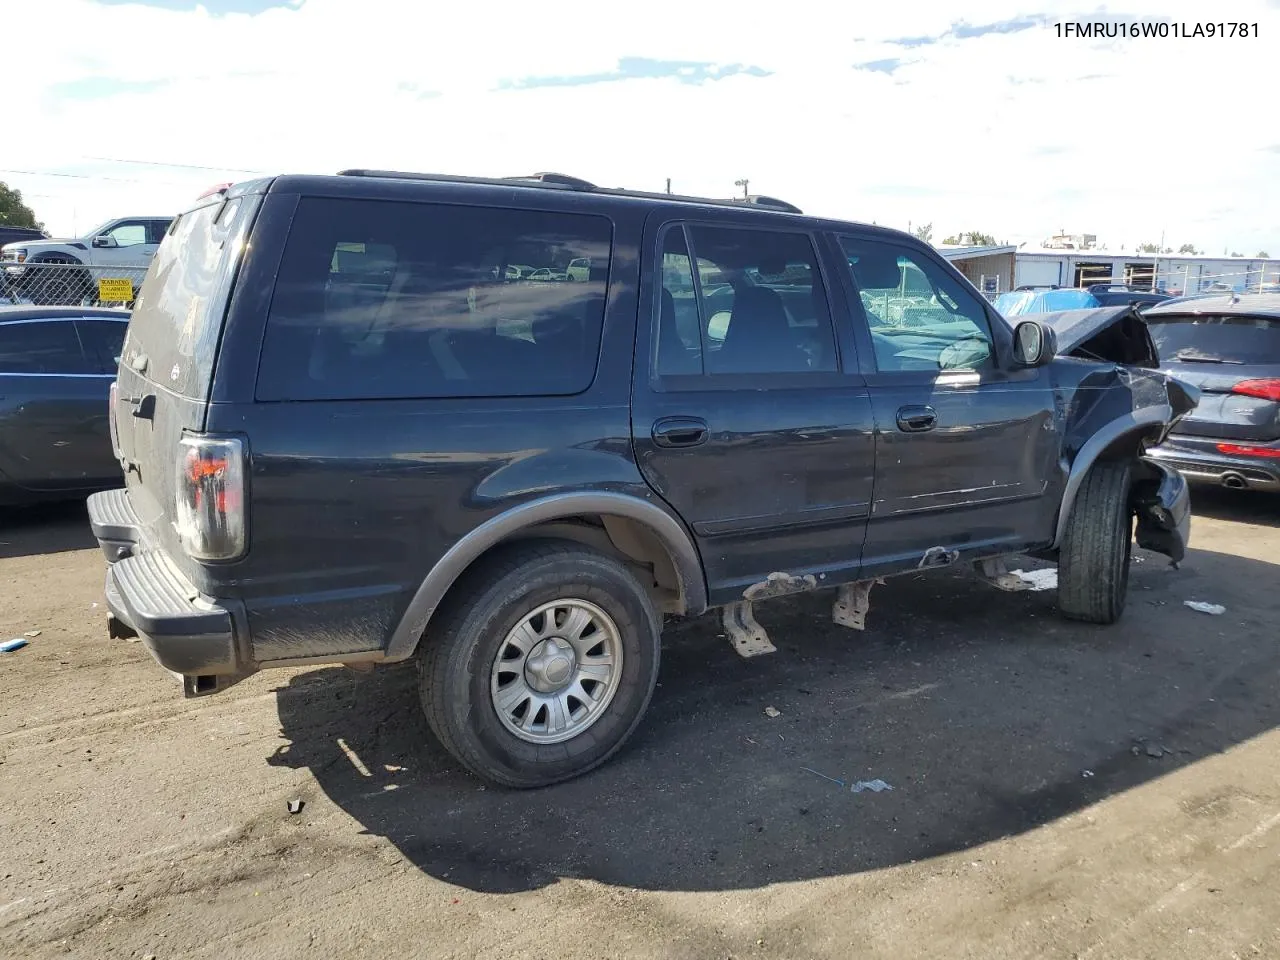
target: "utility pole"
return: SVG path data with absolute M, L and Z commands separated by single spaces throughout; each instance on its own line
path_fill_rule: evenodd
M 741 187 L 743 192 L 743 199 L 747 199 L 749 196 L 748 188 L 749 180 L 745 178 L 735 181 L 735 186 Z
M 671 178 L 667 177 L 666 180 L 666 194 L 670 195 L 672 193 L 671 186 Z

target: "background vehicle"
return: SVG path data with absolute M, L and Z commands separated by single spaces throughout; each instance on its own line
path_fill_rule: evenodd
M 0 225 L 0 248 L 8 244 L 18 242 L 34 242 L 48 239 L 47 233 L 41 229 L 4 225 Z
M 1119 284 L 1098 284 L 1089 286 L 1085 289 L 1103 306 L 1122 304 L 1132 304 L 1140 310 L 1171 299 L 1169 295 Z
M 1069 618 L 1113 623 L 1123 612 L 1135 518 L 1138 544 L 1181 558 L 1190 520 L 1185 481 L 1141 455 L 1195 399 L 1158 370 L 1147 328 L 1128 306 L 1046 316 L 1012 326 L 930 245 L 894 230 L 804 216 L 777 201 L 719 202 L 605 189 L 559 174 L 501 180 L 355 171 L 335 177 L 280 177 L 234 186 L 181 215 L 162 244 L 129 327 L 112 414 L 126 487 L 90 497 L 90 522 L 110 564 L 106 594 L 114 634 L 137 633 L 191 695 L 215 693 L 260 667 L 327 661 L 365 666 L 417 658 L 423 707 L 438 738 L 468 768 L 500 784 L 529 787 L 569 778 L 608 760 L 639 724 L 657 680 L 662 616 L 718 610 L 733 648 L 746 657 L 774 650 L 752 605 L 785 594 L 831 587 L 835 622 L 860 628 L 876 578 L 969 563 L 1006 588 L 1001 558 L 1029 551 L 1059 562 L 1059 606 Z M 588 278 L 568 280 L 570 265 L 587 261 Z
M 131 217 L 109 221 L 83 237 L 77 239 L 23 240 L 0 246 L 0 264 L 10 291 L 37 305 L 69 305 L 96 300 L 98 276 L 111 275 L 132 278 L 137 286 L 171 221 L 172 217 Z
M 127 311 L 87 308 L 0 307 L 0 505 L 72 498 L 121 483 L 121 468 L 112 453 L 108 424 L 108 397 L 129 316 Z
M 1174 426 L 1166 442 L 1149 453 L 1190 478 L 1218 483 L 1228 487 L 1280 491 L 1280 298 L 1267 294 L 1244 295 L 1200 297 L 1154 307 L 1143 314 L 1160 354 L 1162 368 L 1203 391 L 1200 405 Z
M 1101 302 L 1088 291 L 1072 288 L 1044 287 L 1042 288 L 1026 288 L 1008 292 L 999 296 L 994 303 L 995 309 L 1005 317 L 1070 310 L 1090 309 L 1102 306 Z

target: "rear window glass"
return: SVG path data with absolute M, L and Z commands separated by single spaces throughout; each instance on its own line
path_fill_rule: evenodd
M 304 197 L 295 215 L 270 309 L 257 386 L 259 400 L 309 400 L 560 395 L 582 392 L 594 378 L 602 324 L 611 245 L 612 222 L 596 216 L 491 208 Z
M 1280 319 L 1234 315 L 1194 315 L 1148 316 L 1146 320 L 1162 361 L 1199 358 L 1211 362 L 1215 360 L 1241 364 L 1280 363 Z
M 206 397 L 231 277 L 224 274 L 224 257 L 229 270 L 230 255 L 243 240 L 254 205 L 253 198 L 243 197 L 225 201 L 218 199 L 179 216 L 152 259 L 130 321 L 123 355 L 130 358 L 140 353 L 147 357 L 147 378 L 187 397 Z

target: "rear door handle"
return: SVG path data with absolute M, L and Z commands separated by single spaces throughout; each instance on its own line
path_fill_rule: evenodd
M 937 423 L 937 414 L 933 407 L 922 405 L 912 405 L 900 408 L 897 413 L 896 423 L 900 430 L 904 432 L 925 432 L 933 429 Z
M 652 439 L 657 446 L 668 448 L 698 446 L 708 439 L 708 426 L 704 420 L 692 417 L 671 417 L 655 421 L 652 430 Z

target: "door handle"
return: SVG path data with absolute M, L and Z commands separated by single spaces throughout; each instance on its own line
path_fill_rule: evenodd
M 900 430 L 904 432 L 925 432 L 933 429 L 937 423 L 937 414 L 933 407 L 922 405 L 912 405 L 900 408 L 897 413 L 896 423 Z
M 652 430 L 652 439 L 657 446 L 668 448 L 697 446 L 705 442 L 708 437 L 708 427 L 705 421 L 691 417 L 671 417 L 655 421 Z

